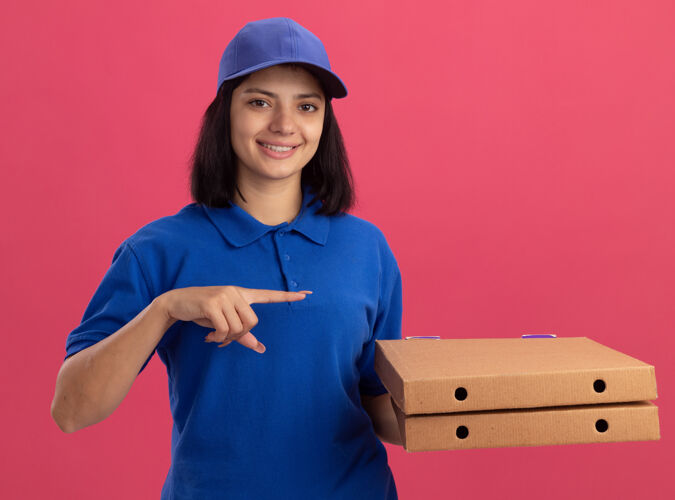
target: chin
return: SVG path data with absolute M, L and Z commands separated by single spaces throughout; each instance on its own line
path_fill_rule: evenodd
M 295 176 L 295 175 L 300 176 L 302 169 L 290 171 L 285 169 L 278 169 L 274 170 L 270 169 L 264 169 L 255 173 L 259 176 L 273 179 L 280 180 Z

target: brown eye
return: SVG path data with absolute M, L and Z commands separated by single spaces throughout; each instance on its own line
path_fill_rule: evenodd
M 304 104 L 300 106 L 302 108 L 308 106 L 315 109 L 303 109 L 306 111 L 313 111 L 317 110 L 316 106 L 315 106 L 312 104 Z
M 254 99 L 256 100 L 249 101 L 249 104 L 251 104 L 255 107 L 264 107 L 262 106 L 258 106 L 257 103 L 260 103 L 267 104 L 264 100 L 258 99 Z

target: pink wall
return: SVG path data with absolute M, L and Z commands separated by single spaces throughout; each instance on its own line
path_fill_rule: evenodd
M 662 441 L 408 454 L 400 448 L 387 446 L 401 498 L 673 498 L 673 361 L 675 314 L 675 198 L 675 5 L 669 1 L 421 1 L 410 3 L 352 0 L 328 6 L 313 0 L 278 2 L 183 2 L 112 2 L 5 1 L 0 22 L 2 66 L 1 90 L 2 238 L 3 285 L 0 292 L 4 320 L 1 413 L 3 430 L 0 498 L 158 498 L 169 464 L 171 422 L 165 368 L 156 356 L 116 412 L 104 422 L 70 435 L 60 433 L 48 411 L 68 332 L 77 325 L 118 244 L 141 226 L 188 204 L 187 165 L 202 113 L 214 96 L 219 58 L 226 43 L 246 21 L 281 15 L 292 17 L 322 37 L 335 68 L 351 94 L 335 104 L 353 166 L 360 203 L 354 212 L 382 228 L 402 268 L 404 284 L 404 335 L 440 335 L 447 338 L 516 337 L 529 332 L 552 332 L 562 336 L 587 336 L 656 366 Z

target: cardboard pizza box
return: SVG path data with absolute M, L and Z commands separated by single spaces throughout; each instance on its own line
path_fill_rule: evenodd
M 466 412 L 425 415 L 406 415 L 394 403 L 404 448 L 409 452 L 479 448 L 552 445 L 609 442 L 660 440 L 658 409 L 652 402 L 643 401 L 627 403 L 614 403 L 546 408 Z
M 376 342 L 374 368 L 397 406 L 407 415 L 532 408 L 654 400 L 657 396 L 654 367 L 585 337 L 561 338 L 526 339 L 520 338 L 415 340 L 384 340 Z

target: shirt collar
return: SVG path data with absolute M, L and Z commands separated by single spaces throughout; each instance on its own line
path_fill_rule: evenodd
M 236 247 L 243 247 L 255 241 L 267 233 L 287 226 L 286 231 L 297 231 L 317 244 L 324 246 L 327 240 L 329 225 L 329 217 L 315 213 L 321 206 L 320 199 L 310 204 L 313 196 L 308 185 L 303 190 L 303 198 L 301 210 L 294 220 L 290 223 L 286 222 L 273 226 L 263 224 L 233 202 L 230 207 L 215 208 L 202 205 L 205 213 L 226 240 Z

